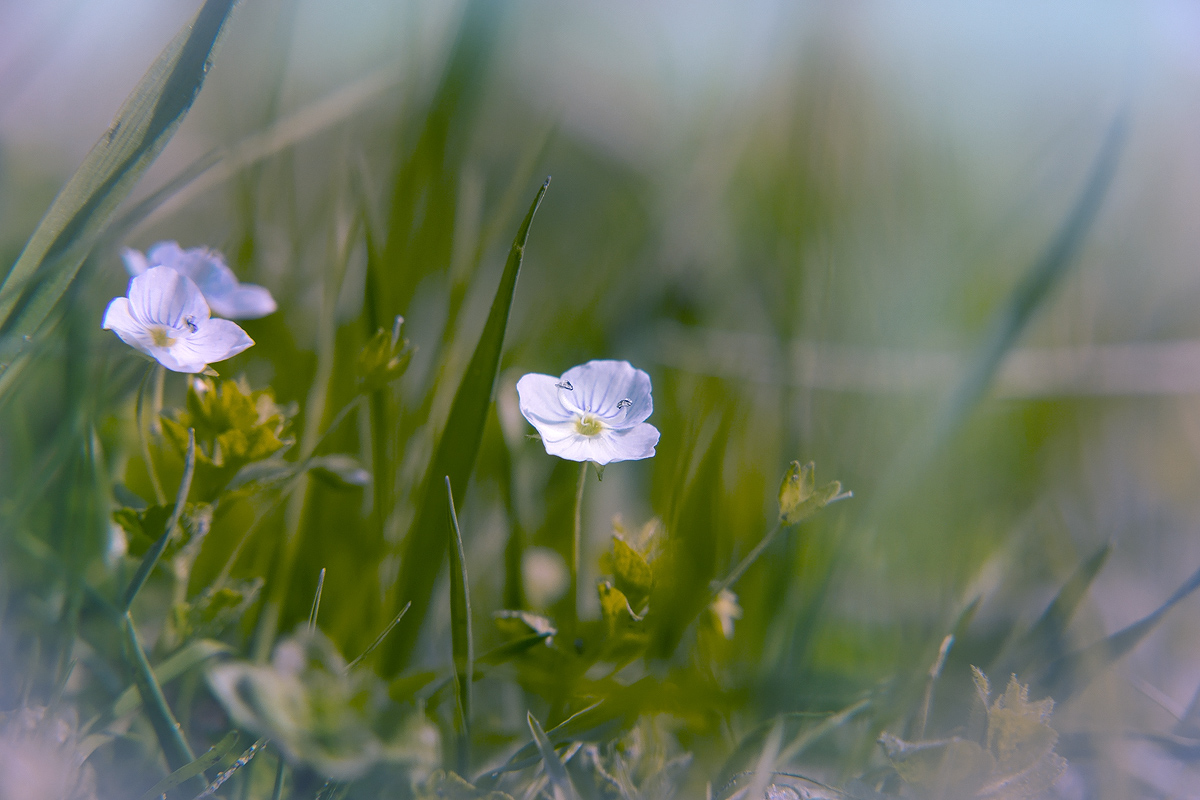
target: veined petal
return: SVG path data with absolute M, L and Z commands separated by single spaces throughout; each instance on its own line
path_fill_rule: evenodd
M 570 369 L 561 378 L 571 383 L 574 388 L 572 399 L 581 410 L 595 414 L 611 425 L 625 427 L 644 421 L 652 412 L 650 379 L 646 373 L 633 367 L 629 362 L 622 360 L 594 360 Z M 623 400 L 629 400 L 631 405 L 621 408 Z
M 559 442 L 567 438 L 580 435 L 574 421 L 555 423 L 549 423 L 540 420 L 531 422 L 537 430 L 543 442 L 548 443 Z
M 171 349 L 175 359 L 191 364 L 201 360 L 206 364 L 225 360 L 245 350 L 255 343 L 236 323 L 222 319 L 210 319 L 199 324 L 197 330 L 182 337 Z
M 114 331 L 122 341 L 144 353 L 152 355 L 152 339 L 148 329 L 131 316 L 128 298 L 122 297 L 117 297 L 110 302 L 105 312 L 102 325 L 102 329 Z
M 235 289 L 223 294 L 204 292 L 213 312 L 228 319 L 255 319 L 269 315 L 277 310 L 277 305 L 269 290 L 264 287 L 252 284 L 239 284 Z
M 241 284 L 220 253 L 203 247 L 184 250 L 174 240 L 157 243 L 150 251 L 148 257 L 150 263 L 169 267 L 187 276 L 197 285 L 214 313 L 227 318 L 238 319 L 258 318 L 276 312 L 277 305 L 269 291 L 264 287 L 251 284 Z
M 613 450 L 618 453 L 619 457 L 612 460 L 638 460 L 652 457 L 655 453 L 655 448 L 660 438 L 660 433 L 653 425 L 646 423 L 639 423 L 633 427 L 609 432 L 608 437 L 612 443 Z
M 139 251 L 127 248 L 122 251 L 122 256 L 127 272 L 131 277 L 135 277 L 144 273 L 150 266 L 145 255 Z
M 129 290 L 130 314 L 143 325 L 158 325 L 176 329 L 182 329 L 208 319 L 210 315 L 209 308 L 197 286 L 187 277 L 169 267 L 157 266 L 132 279 Z
M 195 352 L 183 346 L 181 341 L 169 347 L 158 347 L 152 346 L 144 350 L 166 368 L 176 372 L 197 374 L 204 371 L 209 362 Z
M 522 415 L 541 432 L 541 424 L 554 424 L 571 422 L 574 417 L 573 412 L 564 406 L 559 396 L 559 390 L 556 385 L 561 380 L 546 374 L 530 373 L 521 377 L 517 383 L 519 406 Z

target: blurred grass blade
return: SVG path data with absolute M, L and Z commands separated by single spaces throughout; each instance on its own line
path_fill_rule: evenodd
M 1005 667 L 1001 672 L 1005 674 L 1013 672 L 1021 673 L 1034 663 L 1045 663 L 1064 654 L 1066 647 L 1065 634 L 1069 623 L 1097 575 L 1106 563 L 1113 550 L 1113 544 L 1109 542 L 1080 564 L 1037 621 L 1016 643 L 1011 653 L 1004 660 Z
M 451 263 L 457 203 L 457 174 L 477 110 L 506 4 L 489 0 L 471 0 L 464 8 L 454 44 L 414 149 L 398 166 L 392 190 L 391 205 L 381 259 L 388 280 L 378 287 L 389 314 L 405 312 L 420 281 L 430 270 L 448 267 Z
M 571 783 L 565 767 L 543 729 L 531 712 L 527 712 L 527 721 L 544 765 L 545 772 L 553 788 L 555 800 L 574 800 L 577 796 Z
M 233 652 L 229 645 L 213 640 L 205 639 L 192 642 L 159 664 L 155 669 L 156 676 L 161 684 L 166 684 L 215 656 Z M 141 698 L 135 687 L 131 686 L 120 695 L 109 711 L 95 723 L 89 725 L 86 729 L 104 728 L 103 722 L 123 716 L 137 709 L 141 703 Z
M 778 759 L 783 735 L 783 723 L 781 719 L 776 719 L 767 737 L 754 771 L 752 781 L 746 790 L 735 795 L 746 800 L 756 800 L 761 797 L 767 797 L 767 787 L 771 784 Z
M 231 731 L 205 753 L 190 763 L 176 770 L 142 794 L 140 800 L 153 800 L 165 794 L 171 789 L 194 777 L 201 775 L 204 771 L 216 765 L 226 754 L 232 750 L 238 739 L 238 731 Z
M 201 793 L 195 796 L 192 800 L 201 800 L 212 795 L 240 769 L 250 762 L 269 741 L 265 736 L 258 739 L 245 751 L 226 769 L 219 774 Z
M 1059 703 L 1079 693 L 1098 675 L 1138 645 L 1154 628 L 1168 611 L 1200 587 L 1200 568 L 1167 599 L 1168 600 L 1144 618 L 1087 647 L 1052 662 L 1039 681 L 1046 692 Z
M 457 758 L 459 775 L 469 775 L 471 718 L 471 698 L 474 669 L 474 659 L 469 582 L 465 562 L 465 551 L 454 505 L 454 498 L 448 475 L 445 480 L 447 495 L 452 542 L 449 547 L 450 561 L 450 603 L 452 648 L 461 725 Z
M 127 612 L 165 549 L 175 528 L 179 524 L 191 485 L 195 464 L 195 430 L 188 428 L 188 442 L 184 468 L 174 508 L 162 534 L 144 556 L 123 597 L 121 609 Z
M 1047 248 L 1025 275 L 993 318 L 990 331 L 974 358 L 967 374 L 949 398 L 937 420 L 937 433 L 932 440 L 936 446 L 954 430 L 987 389 L 1006 354 L 1014 345 L 1035 311 L 1068 271 L 1092 226 L 1114 177 L 1127 136 L 1128 120 L 1123 110 L 1111 124 L 1094 162 L 1086 184 L 1070 213 Z
M 400 621 L 410 608 L 411 603 L 407 603 L 400 611 L 397 615 L 380 633 L 364 651 L 347 665 L 346 670 L 348 672 L 359 664 L 373 652 L 374 652 Z
M 0 287 L 0 371 L 5 370 L 26 341 L 37 333 L 69 286 L 119 201 L 123 200 L 169 140 L 199 92 L 211 62 L 213 51 L 236 0 L 207 0 L 191 24 L 182 30 L 159 56 L 122 107 L 111 126 L 53 202 Z
M 428 608 L 438 568 L 446 552 L 446 519 L 442 509 L 442 477 L 458 486 L 461 503 L 482 437 L 498 369 L 508 318 L 531 224 L 550 182 L 548 177 L 538 191 L 515 237 L 481 337 L 453 399 L 447 422 L 435 451 L 416 516 L 404 541 L 395 608 L 410 600 L 413 605 L 412 612 L 398 628 L 390 646 L 385 650 L 384 673 L 393 676 L 407 661 Z

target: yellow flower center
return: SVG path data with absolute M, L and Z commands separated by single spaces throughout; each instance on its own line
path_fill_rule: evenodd
M 574 424 L 576 432 L 581 435 L 592 437 L 596 436 L 603 430 L 604 426 L 600 420 L 591 414 L 586 414 L 580 417 L 576 417 Z
M 166 329 L 159 327 L 151 327 L 149 331 L 154 346 L 163 348 L 170 347 L 175 343 L 175 339 L 168 336 Z

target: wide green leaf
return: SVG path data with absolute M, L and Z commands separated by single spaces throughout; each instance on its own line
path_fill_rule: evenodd
M 411 600 L 412 611 L 398 628 L 384 656 L 384 674 L 394 675 L 407 661 L 428 608 L 438 568 L 446 554 L 448 521 L 444 509 L 444 481 L 448 478 L 452 487 L 457 487 L 457 502 L 460 506 L 482 437 L 498 369 L 507 323 L 530 226 L 549 184 L 548 177 L 538 191 L 515 237 L 481 336 L 452 402 L 449 416 L 426 477 L 418 511 L 404 541 L 394 610 Z
M 210 66 L 214 48 L 236 0 L 207 0 L 196 16 L 161 53 L 119 111 L 113 123 L 55 199 L 0 286 L 0 376 L 8 370 L 30 340 L 39 331 L 74 278 L 116 208 L 168 142 L 194 101 Z

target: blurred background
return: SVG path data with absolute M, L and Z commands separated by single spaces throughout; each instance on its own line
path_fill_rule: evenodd
M 398 391 L 404 416 L 396 463 L 397 510 L 375 538 L 352 539 L 319 512 L 304 527 L 283 629 L 306 617 L 317 568 L 329 567 L 323 611 L 329 635 L 349 652 L 369 642 L 380 618 L 354 566 L 369 557 L 383 586 L 397 573 L 391 544 L 409 527 L 410 501 L 455 383 L 478 336 L 512 233 L 545 174 L 554 178 L 529 239 L 496 391 L 498 429 L 487 434 L 463 520 L 481 617 L 504 605 L 499 561 L 518 526 L 533 546 L 562 550 L 555 497 L 573 491 L 574 473 L 544 454 L 516 410 L 515 381 L 524 372 L 559 373 L 590 358 L 624 358 L 651 373 L 661 445 L 652 461 L 615 465 L 588 491 L 585 562 L 592 583 L 616 513 L 631 527 L 678 509 L 688 477 L 714 463 L 716 494 L 702 515 L 718 564 L 735 563 L 770 527 L 778 480 L 790 460 L 815 460 L 819 479 L 838 479 L 856 494 L 773 547 L 736 588 L 744 611 L 732 660 L 754 708 L 842 708 L 863 686 L 927 666 L 967 605 L 981 601 L 943 673 L 946 686 L 969 687 L 969 666 L 993 658 L 1010 628 L 1031 625 L 1080 563 L 1109 543 L 1113 549 L 1069 628 L 1070 647 L 1083 647 L 1157 612 L 1200 564 L 1200 11 L 1192 3 L 1061 3 L 519 2 L 467 4 L 350 0 L 243 0 L 192 112 L 126 204 L 130 209 L 206 157 L 217 164 L 153 203 L 116 244 L 144 249 L 163 238 L 223 249 L 239 276 L 271 288 L 281 314 L 244 326 L 260 344 L 223 369 L 298 405 L 297 433 L 328 419 L 340 405 L 312 388 L 323 374 L 322 343 L 377 304 L 381 320 L 401 313 L 417 355 Z M 104 131 L 132 86 L 198 5 L 178 0 L 0 0 L 0 257 L 11 264 L 51 199 Z M 1067 760 L 1091 765 L 1059 782 L 1062 796 L 1195 796 L 1194 740 L 1155 741 L 1178 734 L 1200 682 L 1200 598 L 1185 596 L 1113 667 L 1061 700 L 1053 719 Z M 56 374 L 67 352 L 52 349 L 5 427 L 20 417 L 31 433 L 2 432 L 3 479 L 10 482 L 62 418 Z M 124 346 L 98 327 L 102 309 L 127 281 L 114 245 L 95 258 L 70 301 L 98 356 L 116 363 Z M 407 207 L 406 239 L 389 238 L 409 272 L 382 299 L 364 290 L 366 253 L 358 224 L 393 231 Z M 1058 265 L 1007 341 L 996 332 L 1046 259 Z M 250 545 L 236 573 L 265 575 L 272 551 Z M 214 534 L 196 569 L 216 573 L 230 544 Z M 432 624 L 423 633 L 430 661 L 444 657 L 445 639 Z M 328 518 L 372 503 L 359 495 L 329 503 Z M 339 445 L 354 453 L 359 434 L 347 428 Z M 184 392 L 169 379 L 168 406 Z

